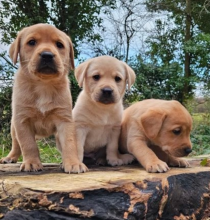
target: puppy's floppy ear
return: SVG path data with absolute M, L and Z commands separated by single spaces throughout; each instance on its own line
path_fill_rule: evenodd
M 9 51 L 9 52 L 10 57 L 15 65 L 17 62 L 18 55 L 20 51 L 20 47 L 21 37 L 22 31 L 20 31 L 17 36 L 15 40 L 11 45 Z
M 82 63 L 76 68 L 74 73 L 76 78 L 80 88 L 81 87 L 82 87 L 84 79 L 86 75 L 89 64 L 89 62 L 87 61 Z
M 128 90 L 130 90 L 131 84 L 132 86 L 135 81 L 136 77 L 135 73 L 132 68 L 125 63 L 121 61 L 125 67 L 126 71 L 126 77 L 128 84 Z
M 69 44 L 70 50 L 70 55 L 69 53 L 70 60 L 70 64 L 71 70 L 74 70 L 75 69 L 74 58 L 74 51 L 73 44 L 70 37 L 68 37 Z
M 142 115 L 140 120 L 144 130 L 145 134 L 148 138 L 152 140 L 156 138 L 159 132 L 160 131 L 164 121 L 166 117 L 166 114 L 163 112 L 156 110 L 149 110 Z

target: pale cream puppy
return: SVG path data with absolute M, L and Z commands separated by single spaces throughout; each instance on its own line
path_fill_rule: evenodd
M 75 137 L 75 129 L 72 117 L 72 101 L 69 86 L 68 74 L 70 69 L 74 69 L 74 53 L 72 43 L 70 39 L 65 33 L 50 25 L 46 24 L 38 24 L 25 28 L 19 32 L 17 37 L 10 47 L 10 56 L 15 64 L 19 55 L 20 59 L 20 65 L 15 77 L 12 100 L 12 117 L 11 126 L 12 148 L 7 157 L 1 159 L 0 163 L 16 163 L 21 153 L 23 156 L 23 162 L 20 168 L 23 171 L 36 171 L 44 169 L 40 160 L 39 151 L 36 142 L 36 138 L 41 137 L 46 137 L 53 134 L 55 135 L 57 148 L 61 151 L 62 159 L 62 165 L 65 172 L 70 173 L 77 173 L 87 171 L 87 167 L 82 163 L 78 159 Z
M 192 150 L 192 145 L 190 139 L 190 132 L 192 128 L 192 119 L 188 111 L 177 101 L 169 101 L 154 99 L 150 99 L 135 103 L 125 110 L 123 114 L 122 127 L 120 138 L 120 150 L 123 152 L 128 152 L 134 155 L 141 165 L 149 172 L 166 172 L 170 166 L 188 167 L 189 163 L 185 160 L 177 157 L 187 156 Z
M 80 161 L 83 161 L 84 154 L 88 154 L 96 152 L 102 147 L 106 146 L 106 157 L 108 164 L 113 166 L 117 165 L 128 164 L 133 160 L 133 156 L 129 154 L 119 154 L 118 149 L 118 143 L 120 132 L 123 109 L 122 100 L 127 84 L 129 89 L 135 80 L 135 73 L 127 64 L 115 58 L 108 56 L 101 56 L 90 59 L 78 66 L 75 71 L 75 75 L 80 87 L 84 87 L 82 91 L 79 95 L 73 110 L 73 117 L 76 127 L 77 141 L 78 153 Z

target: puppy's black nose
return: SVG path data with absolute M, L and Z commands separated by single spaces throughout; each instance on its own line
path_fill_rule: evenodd
M 185 153 L 188 154 L 192 152 L 192 149 L 188 147 L 184 149 Z
M 40 61 L 38 65 L 37 71 L 40 73 L 45 74 L 54 74 L 58 72 L 57 70 L 57 66 L 54 58 L 55 56 L 52 52 L 46 51 L 44 51 L 39 54 L 40 56 Z
M 52 60 L 55 55 L 52 53 L 47 51 L 43 51 L 40 55 L 42 59 L 43 58 L 45 60 L 50 60 L 48 61 Z
M 111 96 L 113 91 L 111 88 L 106 87 L 102 89 L 101 90 L 103 94 L 103 95 L 107 96 Z

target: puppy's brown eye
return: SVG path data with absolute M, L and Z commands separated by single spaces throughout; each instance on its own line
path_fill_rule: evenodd
M 116 76 L 115 79 L 116 82 L 120 82 L 122 79 L 120 77 Z
M 97 81 L 100 79 L 100 75 L 94 75 L 93 78 L 96 82 Z
M 179 135 L 181 133 L 181 129 L 174 129 L 173 132 L 175 135 Z
M 36 44 L 36 41 L 34 40 L 30 40 L 28 43 L 28 45 L 33 46 L 37 45 Z
M 64 48 L 64 45 L 60 42 L 56 42 L 56 46 L 61 49 L 62 48 Z

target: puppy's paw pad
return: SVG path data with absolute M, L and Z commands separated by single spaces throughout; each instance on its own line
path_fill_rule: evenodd
M 81 173 L 83 173 L 88 171 L 88 169 L 85 164 L 81 163 L 77 163 L 79 164 L 73 164 L 63 165 L 62 167 L 65 173 L 70 173 L 68 174 L 73 173 L 78 173 L 76 174 Z
M 0 162 L 2 164 L 12 163 L 16 163 L 17 161 L 18 160 L 13 158 L 7 157 L 5 157 L 1 159 Z
M 190 167 L 190 165 L 188 161 L 183 159 L 178 159 L 179 167 L 186 167 L 184 168 Z
M 183 159 L 177 158 L 173 158 L 173 160 L 169 162 L 171 163 L 168 165 L 175 167 L 182 167 L 183 168 L 190 167 L 190 165 L 188 161 Z
M 36 162 L 30 161 L 32 162 L 26 161 L 28 162 L 23 162 L 20 167 L 21 172 L 22 171 L 29 172 L 35 172 L 43 170 L 43 166 L 41 162 Z
M 147 165 L 146 168 L 147 172 L 152 173 L 157 173 L 157 172 L 159 173 L 166 172 L 170 169 L 166 163 L 162 161 L 159 161 L 159 162 Z
M 107 159 L 108 164 L 112 166 L 118 166 L 123 165 L 123 160 L 121 159 L 115 158 L 117 159 Z
M 123 162 L 124 166 L 125 165 L 132 163 L 134 159 L 135 159 L 133 155 L 129 154 L 120 154 L 119 157 Z

